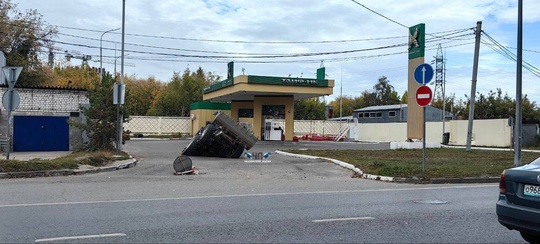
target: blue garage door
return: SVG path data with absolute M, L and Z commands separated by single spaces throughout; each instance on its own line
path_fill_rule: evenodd
M 69 151 L 69 130 L 68 117 L 44 116 L 15 116 L 13 123 L 14 128 L 13 139 L 13 151 Z

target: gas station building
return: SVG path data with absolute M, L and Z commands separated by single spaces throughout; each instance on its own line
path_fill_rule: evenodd
M 230 73 L 229 78 L 205 88 L 203 91 L 203 100 L 207 102 L 225 102 L 230 103 L 230 117 L 240 122 L 251 125 L 251 129 L 256 137 L 260 140 L 264 139 L 263 136 L 266 130 L 274 130 L 279 128 L 269 128 L 269 122 L 273 119 L 285 119 L 284 138 L 287 141 L 292 141 L 294 134 L 294 100 L 330 95 L 333 94 L 334 80 L 325 79 L 324 67 L 317 70 L 317 78 L 301 78 L 242 75 L 234 77 Z M 203 117 L 198 121 L 211 121 L 213 117 L 208 117 L 209 113 L 204 114 L 199 112 L 198 115 Z

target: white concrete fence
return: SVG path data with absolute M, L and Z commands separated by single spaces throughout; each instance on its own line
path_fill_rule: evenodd
M 371 141 L 402 142 L 407 140 L 407 127 L 406 123 L 360 123 L 356 124 L 337 121 L 311 120 L 294 120 L 294 135 L 300 137 L 304 135 L 313 134 L 324 136 L 336 136 L 342 128 L 350 126 L 358 126 L 358 138 L 353 138 L 358 141 Z M 132 132 L 130 133 L 141 133 L 145 135 L 168 135 L 177 134 L 188 135 L 191 130 L 191 120 L 187 117 L 162 117 L 140 116 L 131 116 L 129 122 L 124 124 L 124 129 Z M 474 120 L 473 126 L 471 146 L 509 147 L 512 145 L 512 127 L 508 126 L 508 119 L 494 119 L 492 120 Z M 449 145 L 466 145 L 468 122 L 467 120 L 454 120 L 445 123 L 445 132 L 450 132 Z M 426 142 L 433 143 L 441 143 L 443 135 L 443 122 L 426 122 Z M 278 120 L 279 125 L 286 131 L 284 120 Z

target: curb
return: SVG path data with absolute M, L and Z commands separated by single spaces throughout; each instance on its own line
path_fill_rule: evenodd
M 498 177 L 490 177 L 476 178 L 472 177 L 458 178 L 433 178 L 429 179 L 415 178 L 401 178 L 368 174 L 364 173 L 358 168 L 351 164 L 335 159 L 315 156 L 299 154 L 295 154 L 278 150 L 275 151 L 275 152 L 282 155 L 301 158 L 308 159 L 321 159 L 325 160 L 330 161 L 342 167 L 349 169 L 362 176 L 358 178 L 397 183 L 416 184 L 447 184 L 470 183 L 498 183 L 501 179 Z
M 38 171 L 16 172 L 12 172 L 0 173 L 0 179 L 15 178 L 25 178 L 42 177 L 59 176 L 80 175 L 97 173 L 104 172 L 114 171 L 122 169 L 130 168 L 136 166 L 137 162 L 139 161 L 134 158 L 122 161 L 119 161 L 123 163 L 113 166 L 109 166 L 99 167 L 92 169 L 78 170 L 80 169 L 68 170 L 50 170 Z

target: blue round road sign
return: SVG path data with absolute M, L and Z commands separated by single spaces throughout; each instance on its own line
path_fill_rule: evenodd
M 419 83 L 421 85 L 425 85 L 429 83 L 432 79 L 434 74 L 434 71 L 431 65 L 426 63 L 417 66 L 414 72 L 414 77 L 417 83 Z

